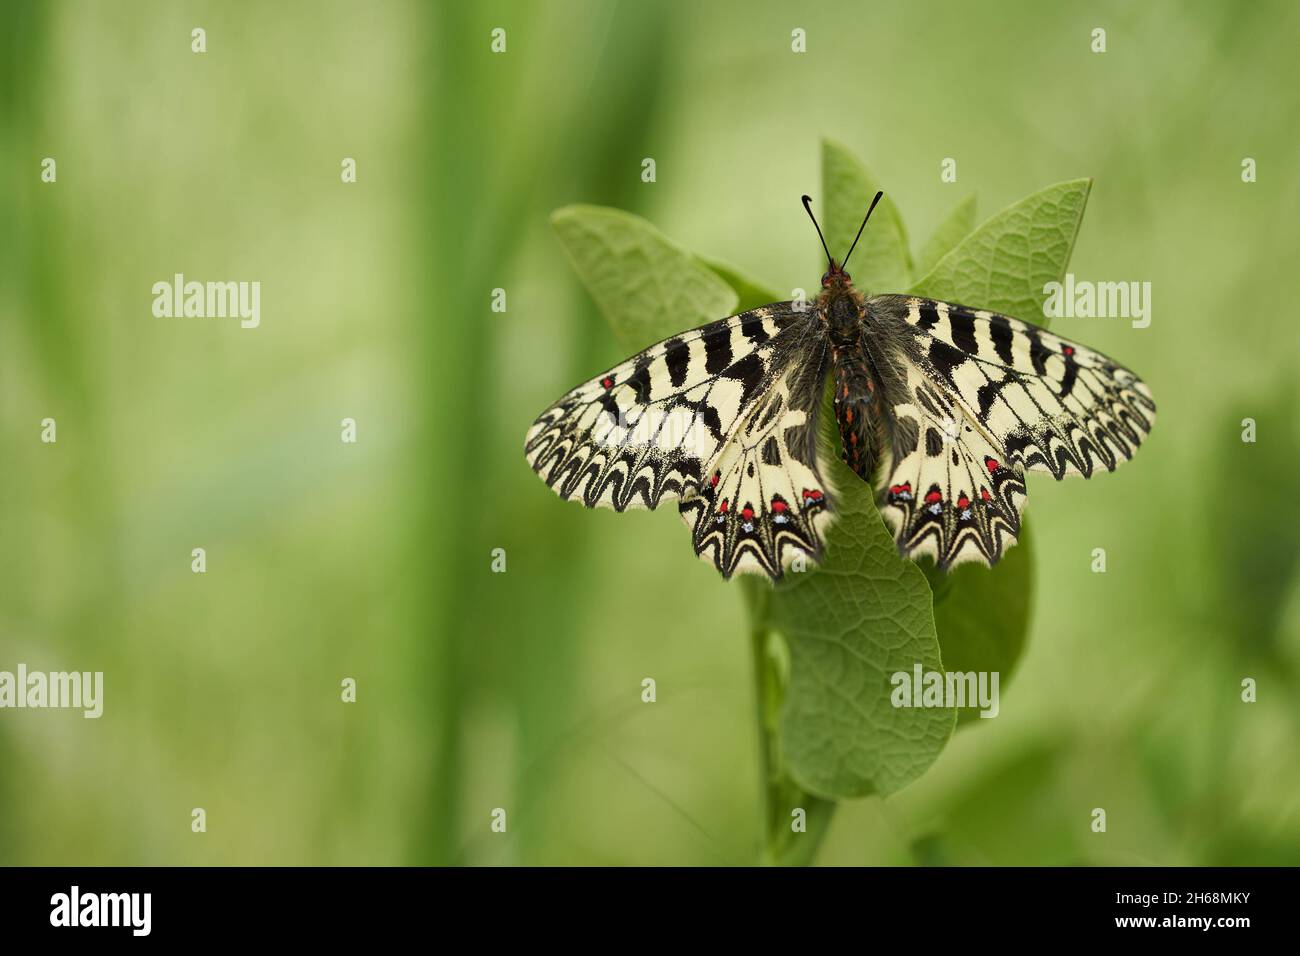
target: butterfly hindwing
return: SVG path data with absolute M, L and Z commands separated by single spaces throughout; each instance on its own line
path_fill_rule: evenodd
M 589 507 L 654 508 L 664 501 L 693 495 L 735 430 L 789 359 L 792 342 L 810 319 L 787 302 L 752 310 L 664 340 L 570 391 L 539 416 L 526 435 L 525 452 L 531 466 L 561 498 L 578 500 Z
M 912 557 L 929 555 L 941 569 L 970 560 L 992 565 L 1017 539 L 1025 490 L 1022 471 L 1004 461 L 1004 451 L 919 364 L 904 361 L 905 391 L 892 395 L 892 447 L 882 470 L 881 511 L 893 530 L 901 552 Z
M 813 561 L 820 555 L 822 536 L 832 518 L 830 493 L 818 463 L 818 421 L 827 361 L 825 344 L 818 335 L 806 334 L 805 343 L 794 349 L 775 381 L 755 403 L 737 431 L 710 466 L 709 474 L 696 493 L 683 498 L 678 508 L 691 528 L 696 555 L 713 563 L 725 578 L 739 572 L 765 573 L 776 579 L 799 555 Z

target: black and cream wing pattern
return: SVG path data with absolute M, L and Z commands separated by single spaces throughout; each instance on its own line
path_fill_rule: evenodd
M 1099 352 L 1003 314 L 914 296 L 886 295 L 863 299 L 848 288 L 847 276 L 831 270 L 815 308 L 776 303 L 670 337 L 572 390 L 540 415 L 526 434 L 525 451 L 530 465 L 561 498 L 621 511 L 675 501 L 692 534 L 694 551 L 724 575 L 754 571 L 778 579 L 800 556 L 817 561 L 836 506 L 836 490 L 827 480 L 870 481 L 902 555 L 930 558 L 943 570 L 967 561 L 994 565 L 1020 535 L 1028 472 L 1089 477 L 1129 459 L 1154 425 L 1155 405 L 1150 389 L 1130 370 Z M 832 380 L 841 456 L 850 469 L 821 460 L 820 423 L 825 385 Z
M 527 433 L 524 452 L 531 466 L 562 499 L 578 500 L 589 507 L 655 508 L 667 500 L 675 501 L 692 532 L 695 553 L 728 577 L 737 572 L 760 572 L 776 577 L 801 554 L 815 560 L 832 513 L 832 496 L 817 460 L 818 419 L 827 352 L 815 314 L 786 301 L 750 311 L 666 339 L 571 390 L 538 417 Z
M 970 560 L 993 565 L 1019 535 L 1027 472 L 1047 472 L 1058 480 L 1070 476 L 1089 477 L 1100 469 L 1111 471 L 1130 458 L 1153 426 L 1156 407 L 1150 390 L 1134 373 L 1103 354 L 1028 323 L 993 312 L 911 296 L 890 295 L 866 300 L 866 320 L 878 328 L 879 355 L 873 356 L 885 386 L 891 439 L 878 480 L 882 512 L 893 529 L 901 552 L 911 556 L 929 555 L 943 569 Z

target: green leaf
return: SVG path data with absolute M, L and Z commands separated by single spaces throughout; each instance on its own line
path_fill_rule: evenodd
M 736 313 L 737 293 L 711 269 L 638 216 L 605 207 L 575 205 L 556 210 L 550 218 L 579 276 L 623 343 L 631 350 L 643 348 L 670 335 Z
M 999 694 L 1005 692 L 1026 645 L 1031 611 L 1034 567 L 1027 523 L 1023 522 L 1018 544 L 1009 550 L 994 570 L 975 564 L 965 564 L 944 575 L 927 562 L 923 567 L 934 594 L 934 619 L 941 647 L 944 670 L 951 672 L 986 672 L 999 674 Z M 979 707 L 969 706 L 958 710 L 959 726 L 979 721 Z
M 1081 179 L 1052 185 L 1003 210 L 982 225 L 943 258 L 912 289 L 916 294 L 995 311 L 1043 325 L 1044 284 L 1062 279 L 1070 257 L 1091 186 L 1091 179 Z
M 901 671 L 910 675 L 918 661 L 927 672 L 942 670 L 931 607 L 931 594 L 923 573 L 914 563 L 901 559 L 876 507 L 871 489 L 835 458 L 831 477 L 839 516 L 827 535 L 825 561 L 815 570 L 791 574 L 775 590 L 768 608 L 768 621 L 789 643 L 791 665 L 780 734 L 783 761 L 790 776 L 808 791 L 826 797 L 842 798 L 893 793 L 922 774 L 935 760 L 955 727 L 953 708 L 894 707 L 891 698 L 891 675 Z
M 750 277 L 735 267 L 719 261 L 700 257 L 701 261 L 732 288 L 739 300 L 735 308 L 736 312 L 744 312 L 779 301 L 788 300 L 790 296 L 773 291 L 772 288 Z
M 976 206 L 974 194 L 959 201 L 939 225 L 921 249 L 916 259 L 915 269 L 918 274 L 926 275 L 940 259 L 958 245 L 971 231 L 974 225 Z
M 833 257 L 840 262 L 849 249 L 879 186 L 877 180 L 847 148 L 827 139 L 823 142 L 822 157 L 823 194 L 820 212 L 815 201 L 813 208 L 821 220 L 827 244 Z M 870 226 L 863 232 L 849 265 L 856 287 L 870 294 L 904 291 L 911 283 L 912 270 L 907 235 L 898 209 L 887 192 L 872 215 Z

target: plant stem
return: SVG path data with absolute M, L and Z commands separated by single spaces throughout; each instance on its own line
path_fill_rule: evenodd
M 785 773 L 780 744 L 780 714 L 788 679 L 788 662 L 777 651 L 779 638 L 767 624 L 767 605 L 771 592 L 766 583 L 746 579 L 745 583 L 750 619 L 750 640 L 753 663 L 763 821 L 760 859 L 761 865 L 806 865 L 812 862 L 825 835 L 836 803 L 807 793 Z M 803 810 L 802 829 L 796 829 L 797 812 Z

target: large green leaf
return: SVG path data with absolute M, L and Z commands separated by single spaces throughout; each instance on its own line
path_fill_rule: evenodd
M 789 643 L 791 668 L 781 724 L 782 755 L 788 774 L 810 792 L 836 798 L 893 793 L 922 774 L 937 757 L 955 727 L 952 708 L 896 708 L 891 701 L 891 675 L 902 671 L 910 676 L 917 662 L 927 671 L 942 670 L 929 589 L 921 569 L 900 557 L 874 503 L 872 490 L 835 458 L 831 467 L 838 519 L 827 535 L 825 560 L 817 570 L 791 576 L 776 588 L 769 606 L 769 623 Z
M 735 313 L 739 295 L 719 275 L 639 216 L 606 207 L 575 205 L 556 210 L 550 218 L 578 274 L 623 343 L 630 349 L 640 349 L 675 333 Z
M 1026 645 L 1031 610 L 1034 567 L 1027 522 L 1023 522 L 1018 544 L 1007 552 L 994 570 L 972 563 L 962 565 L 948 573 L 937 571 L 929 561 L 923 566 L 934 594 L 934 618 L 941 647 L 944 670 L 954 672 L 985 672 L 999 674 L 999 693 L 1005 691 Z M 980 707 L 971 705 L 958 710 L 959 726 L 979 719 Z
M 1081 179 L 1052 185 L 1003 210 L 982 225 L 943 258 L 911 289 L 918 294 L 994 311 L 1043 324 L 1044 284 L 1062 279 L 1071 254 L 1091 186 L 1091 179 Z

